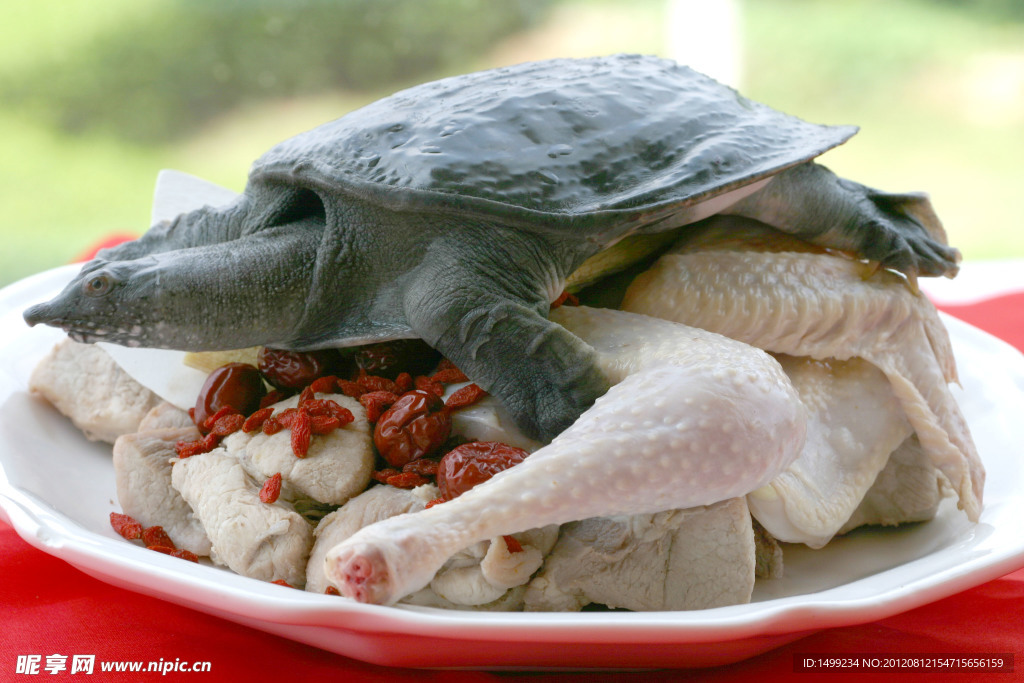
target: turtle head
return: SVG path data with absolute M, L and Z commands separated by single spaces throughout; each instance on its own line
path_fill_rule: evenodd
M 156 258 L 148 257 L 135 261 L 108 262 L 100 259 L 89 262 L 58 296 L 47 302 L 34 305 L 25 311 L 24 318 L 31 327 L 40 323 L 64 329 L 73 340 L 87 343 L 107 341 L 127 346 L 153 346 L 153 321 L 159 306 L 155 298 L 159 276 L 156 270 Z
M 292 302 L 305 294 L 309 284 L 301 277 L 265 286 L 265 278 L 253 264 L 237 257 L 247 251 L 235 245 L 222 248 L 186 249 L 157 253 L 133 260 L 109 261 L 98 259 L 87 264 L 53 300 L 30 307 L 23 314 L 28 325 L 44 324 L 64 329 L 74 341 L 89 343 L 103 341 L 122 345 L 190 351 L 230 349 L 281 341 L 293 334 L 303 307 Z

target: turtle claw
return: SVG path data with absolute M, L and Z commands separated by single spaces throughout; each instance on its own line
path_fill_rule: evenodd
M 918 275 L 916 270 L 910 270 L 910 271 L 902 273 L 904 277 L 904 282 L 909 291 L 915 296 L 921 296 L 921 290 L 918 281 Z
M 858 268 L 859 274 L 862 281 L 870 280 L 873 277 L 882 269 L 882 265 L 880 261 L 874 260 L 869 260 L 867 261 L 860 261 Z

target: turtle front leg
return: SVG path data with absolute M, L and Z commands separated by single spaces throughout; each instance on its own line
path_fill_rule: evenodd
M 850 251 L 912 277 L 918 276 L 956 275 L 961 256 L 958 250 L 948 246 L 945 233 L 925 194 L 893 194 L 880 191 L 837 176 L 825 167 L 809 162 L 780 173 L 763 189 L 733 205 L 725 213 L 752 218 L 823 247 Z
M 561 326 L 546 319 L 550 304 L 536 275 L 538 265 L 509 262 L 487 264 L 466 249 L 454 249 L 423 267 L 405 291 L 405 312 L 412 331 L 459 366 L 475 382 L 502 401 L 521 429 L 530 437 L 547 442 L 566 429 L 609 388 L 608 382 L 598 367 L 594 349 Z

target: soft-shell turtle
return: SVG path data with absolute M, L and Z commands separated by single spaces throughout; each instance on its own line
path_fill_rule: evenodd
M 594 351 L 546 315 L 567 277 L 589 257 L 629 235 L 669 231 L 721 211 L 748 216 L 827 247 L 847 250 L 912 275 L 953 273 L 957 259 L 923 195 L 889 195 L 840 178 L 810 160 L 854 135 L 856 128 L 813 125 L 773 110 L 681 65 L 648 56 L 614 56 L 588 59 L 544 61 L 449 78 L 408 89 L 274 147 L 254 164 L 242 198 L 225 208 L 203 208 L 154 227 L 138 240 L 100 253 L 57 298 L 27 310 L 26 321 L 63 327 L 77 340 L 193 350 L 215 350 L 261 344 L 296 349 L 352 345 L 391 338 L 420 337 L 445 354 L 488 391 L 500 397 L 528 434 L 548 440 L 567 426 L 608 387 L 594 363 Z

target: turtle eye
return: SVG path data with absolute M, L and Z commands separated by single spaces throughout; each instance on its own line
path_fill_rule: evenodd
M 82 284 L 82 291 L 84 295 L 91 297 L 101 297 L 108 293 L 113 287 L 113 280 L 107 273 L 100 273 L 89 276 Z

